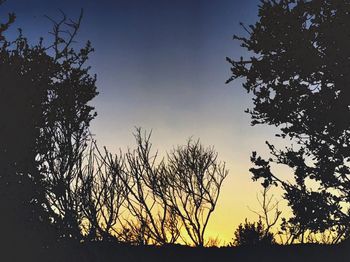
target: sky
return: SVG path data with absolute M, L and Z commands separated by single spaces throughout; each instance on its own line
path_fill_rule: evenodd
M 98 114 L 97 118 L 93 120 L 91 129 L 100 146 L 105 146 L 114 153 L 119 149 L 133 148 L 135 144 L 132 134 L 136 127 L 141 127 L 147 131 L 152 131 L 153 147 L 163 154 L 174 146 L 184 144 L 189 137 L 199 138 L 205 146 L 214 146 L 219 155 L 219 159 L 225 162 L 230 172 L 224 184 L 217 208 L 210 222 L 206 237 L 216 237 L 227 243 L 232 239 L 234 230 L 247 217 L 252 221 L 259 219 L 250 209 L 258 210 L 256 195 L 262 189 L 259 183 L 252 181 L 248 170 L 252 166 L 249 160 L 252 150 L 267 155 L 265 140 L 274 141 L 275 130 L 266 126 L 250 126 L 250 116 L 243 111 L 252 107 L 251 97 L 243 88 L 241 79 L 227 85 L 225 82 L 230 76 L 229 66 L 224 57 L 238 58 L 246 54 L 237 41 L 232 40 L 233 34 L 244 35 L 240 22 L 248 25 L 257 21 L 258 0 L 122 0 L 76 0 L 72 1 L 32 0 L 8 0 L 1 8 L 1 15 L 13 10 L 17 16 L 16 27 L 21 27 L 28 38 L 35 42 L 41 36 L 47 39 L 51 24 L 45 15 L 58 19 L 62 10 L 71 18 L 78 17 L 81 8 L 84 8 L 84 16 L 77 41 L 77 46 L 90 39 L 95 50 L 89 61 L 91 72 L 97 75 L 97 83 L 99 94 L 92 102 Z

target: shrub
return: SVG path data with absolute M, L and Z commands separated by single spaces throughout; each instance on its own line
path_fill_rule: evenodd
M 248 222 L 246 218 L 244 224 L 241 223 L 238 227 L 234 233 L 234 237 L 233 242 L 231 245 L 238 246 L 253 246 L 270 245 L 275 244 L 275 242 L 274 235 L 270 232 L 266 230 L 261 218 L 259 218 L 258 222 L 252 222 L 254 223 Z

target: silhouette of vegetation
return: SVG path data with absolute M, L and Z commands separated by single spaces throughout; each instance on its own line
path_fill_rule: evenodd
M 134 152 L 128 152 L 127 156 L 129 167 L 129 172 L 133 180 L 131 184 L 130 191 L 136 201 L 132 202 L 129 197 L 129 209 L 138 219 L 138 223 L 148 225 L 148 233 L 155 244 L 175 243 L 180 236 L 180 231 L 181 227 L 178 219 L 170 202 L 164 195 L 171 186 L 166 176 L 166 165 L 163 159 L 158 165 L 157 162 L 157 153 L 151 156 L 151 151 L 150 134 L 142 136 L 140 129 L 137 129 L 135 135 L 138 147 Z M 136 202 L 138 207 L 134 206 Z
M 275 238 L 276 232 L 272 231 L 275 226 L 279 220 L 280 216 L 282 213 L 278 207 L 278 202 L 274 200 L 274 196 L 267 194 L 272 187 L 264 187 L 260 197 L 257 194 L 257 200 L 261 208 L 261 211 L 250 210 L 258 215 L 258 221 L 251 223 L 246 219 L 244 224 L 241 223 L 235 231 L 234 234 L 234 238 L 232 243 L 229 244 L 232 246 L 248 246 L 252 247 L 261 246 L 265 246 L 269 245 L 276 244 L 276 240 Z M 281 239 L 282 232 L 277 232 Z M 273 216 L 271 216 L 271 212 L 273 212 Z
M 220 247 L 221 245 L 221 241 L 218 236 L 217 237 L 213 238 L 215 237 L 209 237 L 209 238 L 205 244 L 205 247 L 211 248 L 216 247 Z
M 105 149 L 104 164 L 110 168 L 120 182 L 122 187 L 127 195 L 124 206 L 127 211 L 128 218 L 120 221 L 121 232 L 117 232 L 117 238 L 119 237 L 124 241 L 135 244 L 143 245 L 148 244 L 155 244 L 162 245 L 168 243 L 175 243 L 180 235 L 180 231 L 178 220 L 173 211 L 169 202 L 161 193 L 169 186 L 164 177 L 164 172 L 165 168 L 163 160 L 156 164 L 158 154 L 152 155 L 151 151 L 150 134 L 143 136 L 141 133 L 141 129 L 137 129 L 135 135 L 137 147 L 135 150 L 130 150 L 125 154 L 120 153 L 120 155 L 114 157 Z
M 271 231 L 275 228 L 276 224 L 278 223 L 282 212 L 278 207 L 279 201 L 276 201 L 273 194 L 269 195 L 269 190 L 270 192 L 271 187 L 264 187 L 262 191 L 260 193 L 260 198 L 258 194 L 257 196 L 257 200 L 260 206 L 261 210 L 260 211 L 250 210 L 253 212 L 258 215 L 259 219 L 263 225 L 264 227 L 265 235 L 271 234 L 273 238 L 275 237 L 275 233 Z M 280 234 L 281 236 L 281 232 L 279 232 Z
M 205 148 L 200 144 L 199 140 L 194 142 L 189 140 L 186 146 L 175 148 L 168 156 L 169 165 L 167 171 L 170 188 L 164 194 L 171 204 L 171 207 L 180 218 L 191 241 L 197 246 L 205 246 L 204 234 L 208 224 L 210 217 L 216 206 L 222 184 L 228 173 L 224 164 L 217 162 L 217 153 L 211 148 Z
M 277 223 L 282 213 L 283 212 L 279 210 L 278 205 L 279 201 L 274 201 L 274 195 L 269 195 L 268 193 L 271 188 L 272 187 L 264 187 L 262 192 L 261 193 L 261 200 L 258 195 L 257 198 L 259 204 L 261 208 L 261 211 L 257 211 L 251 210 L 260 217 L 264 223 L 266 227 L 266 231 L 270 232 L 270 231 Z M 274 212 L 273 216 L 270 216 L 271 212 Z
M 233 36 L 241 42 L 241 46 L 252 53 L 251 58 L 234 60 L 226 58 L 231 65 L 232 74 L 228 82 L 240 78 L 245 78 L 244 89 L 253 94 L 254 108 L 248 111 L 252 117 L 252 125 L 261 124 L 272 125 L 281 128 L 278 136 L 294 144 L 283 149 L 278 149 L 267 141 L 272 157 L 266 161 L 254 152 L 250 160 L 256 165 L 250 169 L 254 180 L 261 180 L 264 187 L 271 185 L 281 185 L 285 191 L 284 197 L 293 211 L 293 216 L 285 223 L 293 227 L 294 239 L 301 236 L 302 242 L 305 234 L 334 230 L 338 235 L 336 242 L 349 237 L 349 197 L 350 189 L 349 182 L 350 172 L 349 159 L 350 155 L 349 146 L 350 119 L 349 102 L 349 51 L 348 46 L 350 42 L 349 31 L 350 21 L 349 16 L 350 6 L 348 1 L 339 0 L 313 1 L 262 1 L 259 7 L 259 19 L 255 24 L 248 27 L 243 26 L 248 35 L 247 37 Z M 290 167 L 294 175 L 294 181 L 284 180 L 272 171 L 270 166 L 275 163 Z
M 79 183 L 81 186 L 81 206 L 83 214 L 82 219 L 79 223 L 80 228 L 82 229 L 81 233 L 85 241 L 106 241 L 113 240 L 116 232 L 115 228 L 118 224 L 120 215 L 124 204 L 128 196 L 127 191 L 119 176 L 117 174 L 112 167 L 105 164 L 106 160 L 113 157 L 109 154 L 103 155 L 99 152 L 95 142 L 92 142 L 87 152 L 85 152 L 85 164 L 80 172 L 78 185 Z M 115 165 L 113 168 L 120 166 L 121 159 L 116 158 L 112 160 Z
M 211 215 L 215 208 L 223 181 L 228 173 L 224 164 L 217 162 L 217 153 L 211 148 L 204 148 L 199 141 L 194 142 L 190 140 L 186 145 L 175 149 L 164 158 L 158 160 L 156 152 L 153 156 L 151 152 L 150 134 L 143 135 L 138 127 L 135 134 L 137 148 L 126 153 L 114 157 L 105 149 L 104 155 L 97 151 L 100 158 L 113 175 L 115 180 L 121 182 L 117 188 L 121 188 L 124 195 L 123 202 L 125 220 L 118 217 L 120 230 L 114 233 L 116 239 L 139 245 L 152 244 L 162 245 L 167 244 L 173 244 L 180 240 L 186 243 L 204 247 L 205 241 L 204 234 Z M 113 206 L 113 202 L 110 206 L 103 205 L 107 212 Z
M 63 237 L 77 238 L 78 234 L 76 208 L 79 204 L 78 188 L 71 187 L 79 174 L 78 169 L 88 136 L 88 124 L 95 116 L 93 108 L 87 104 L 96 94 L 95 77 L 89 75 L 88 68 L 83 66 L 92 50 L 90 43 L 78 51 L 71 47 L 79 27 L 82 16 L 75 22 L 63 16 L 62 21 L 54 22 L 53 33 L 54 39 L 52 45 L 45 46 L 42 38 L 37 44 L 31 45 L 20 29 L 16 40 L 7 40 L 3 34 L 15 20 L 15 14 L 9 14 L 8 21 L 0 26 L 0 69 L 1 85 L 0 108 L 4 114 L 4 124 L 0 129 L 0 164 L 1 168 L 0 185 L 0 207 L 3 212 L 0 219 L 3 246 L 18 245 L 33 253 L 41 246 L 47 246 L 51 242 Z
M 93 50 L 89 42 L 77 52 L 71 47 L 80 25 L 83 13 L 81 13 L 77 22 L 67 19 L 64 13 L 61 20 L 57 22 L 53 21 L 54 25 L 52 33 L 54 40 L 53 44 L 48 48 L 55 53 L 50 59 L 55 67 L 54 74 L 50 76 L 52 86 L 48 92 L 48 109 L 45 113 L 45 124 L 41 131 L 40 143 L 44 151 L 39 153 L 38 159 L 41 163 L 42 172 L 44 177 L 42 181 L 45 185 L 46 207 L 52 223 L 60 233 L 60 237 L 66 238 L 73 238 L 79 240 L 80 236 L 79 222 L 83 217 L 81 194 L 82 186 L 79 182 L 83 155 L 89 139 L 89 123 L 97 115 L 88 103 L 97 95 L 95 83 L 97 78 L 88 74 L 89 67 L 84 67 L 89 55 Z
M 258 222 L 254 223 L 256 222 L 251 223 L 246 220 L 248 219 L 246 219 L 244 224 L 240 224 L 234 233 L 234 237 L 232 245 L 237 246 L 251 246 L 249 247 L 258 246 L 262 246 L 271 245 L 275 243 L 274 235 L 265 228 L 263 222 L 261 218 L 259 218 Z

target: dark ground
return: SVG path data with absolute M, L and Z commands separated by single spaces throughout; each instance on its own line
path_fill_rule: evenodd
M 36 261 L 69 262 L 73 261 L 82 262 L 107 262 L 116 261 L 127 262 L 150 261 L 155 262 L 160 261 L 173 262 L 220 261 L 231 261 L 244 262 L 248 261 L 268 262 L 317 261 L 328 261 L 335 262 L 350 261 L 350 245 L 346 244 L 342 244 L 335 246 L 311 244 L 303 245 L 280 246 L 258 247 L 251 248 L 245 247 L 200 248 L 194 248 L 183 246 L 168 246 L 164 247 L 146 246 L 131 246 L 112 243 L 90 243 L 86 244 L 68 244 L 62 245 L 53 249 L 48 249 L 33 257 L 29 254 L 24 253 L 20 251 L 12 252 L 12 257 L 0 261 Z

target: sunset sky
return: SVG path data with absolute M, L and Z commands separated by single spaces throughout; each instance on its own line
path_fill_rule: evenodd
M 135 146 L 132 134 L 136 125 L 153 132 L 153 145 L 161 154 L 177 145 L 184 144 L 189 137 L 200 138 L 204 145 L 214 145 L 220 159 L 226 163 L 230 173 L 224 185 L 219 203 L 210 223 L 207 236 L 218 237 L 227 243 L 231 240 L 235 227 L 247 217 L 252 221 L 257 220 L 257 216 L 247 208 L 257 209 L 256 195 L 261 188 L 260 183 L 252 181 L 248 170 L 251 166 L 249 159 L 251 152 L 255 150 L 266 155 L 265 140 L 276 141 L 273 128 L 263 126 L 250 126 L 250 116 L 243 111 L 252 105 L 251 98 L 241 86 L 241 80 L 225 85 L 230 75 L 228 64 L 224 57 L 238 58 L 245 54 L 238 42 L 232 40 L 233 34 L 245 35 L 239 23 L 250 24 L 256 22 L 259 0 L 253 0 L 118 0 L 72 0 L 68 1 L 36 0 L 8 0 L 1 9 L 1 14 L 13 11 L 17 14 L 17 21 L 14 27 L 23 27 L 24 34 L 34 42 L 41 36 L 48 37 L 51 23 L 44 15 L 59 18 L 59 8 L 73 18 L 79 16 L 80 8 L 84 8 L 84 17 L 78 39 L 80 45 L 90 39 L 96 51 L 92 54 L 89 63 L 92 67 L 91 72 L 97 74 L 99 95 L 92 102 L 99 116 L 92 122 L 92 128 L 99 145 L 104 145 L 112 151 Z

